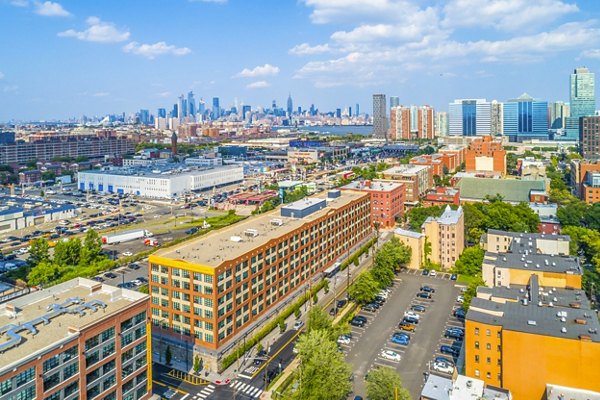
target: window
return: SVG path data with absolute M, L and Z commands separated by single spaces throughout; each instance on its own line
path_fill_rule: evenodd
M 102 384 L 103 388 L 103 391 L 106 390 L 116 384 L 116 377 L 114 374 L 104 380 Z
M 16 387 L 19 387 L 34 379 L 35 377 L 35 369 L 36 368 L 32 367 L 20 373 L 16 376 Z
M 62 392 L 58 391 L 53 394 L 45 398 L 45 400 L 59 400 L 61 397 L 61 393 Z
M 55 368 L 59 365 L 60 361 L 59 360 L 60 355 L 55 355 L 44 361 L 43 366 L 43 373 L 45 373 Z
M 78 363 L 73 363 L 64 368 L 63 373 L 63 380 L 67 380 L 68 379 L 77 373 L 78 373 Z
M 31 386 L 17 393 L 13 398 L 15 400 L 33 400 L 36 396 L 36 390 L 35 386 Z
M 77 346 L 73 346 L 73 347 L 67 350 L 62 353 L 63 357 L 63 362 L 65 362 L 72 359 L 77 357 L 78 353 L 78 349 Z
M 479 363 L 479 355 L 475 355 L 475 363 Z
M 479 369 L 475 369 L 475 377 L 479 377 L 480 376 L 480 372 Z
M 12 379 L 9 379 L 2 382 L 0 382 L 0 395 L 3 395 L 11 391 L 12 389 Z
M 489 350 L 491 350 L 491 344 L 489 343 L 486 344 L 486 349 Z
M 115 333 L 115 329 L 116 328 L 112 327 L 106 330 L 107 331 L 102 332 L 101 337 L 101 341 L 104 342 L 114 337 Z
M 98 345 L 99 343 L 99 339 L 98 335 L 84 341 L 86 342 L 85 343 L 85 349 L 86 351 Z
M 45 392 L 46 391 L 57 385 L 60 381 L 60 374 L 57 372 L 44 378 L 43 382 L 43 386 Z
M 479 341 L 475 341 L 474 345 L 475 347 L 475 349 L 479 349 Z
M 479 334 L 479 328 L 475 328 L 474 333 L 477 337 Z
M 489 379 L 491 379 L 491 373 L 489 372 L 486 373 L 486 378 Z
M 491 336 L 491 331 L 488 329 L 486 329 L 486 336 Z
M 490 357 L 486 357 L 486 363 L 489 364 L 491 363 L 491 358 Z
M 86 367 L 88 367 L 94 364 L 100 360 L 99 353 L 99 351 L 97 350 L 87 356 L 86 359 Z
M 69 396 L 77 392 L 78 390 L 79 382 L 77 381 L 74 382 L 65 387 L 63 392 L 65 397 Z
M 113 342 L 109 344 L 104 346 L 103 345 L 102 353 L 102 357 L 103 359 L 115 353 L 115 343 Z

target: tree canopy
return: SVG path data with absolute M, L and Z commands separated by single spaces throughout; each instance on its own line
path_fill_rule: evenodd
M 481 246 L 477 245 L 472 246 L 464 249 L 463 253 L 460 255 L 458 260 L 456 261 L 454 269 L 456 273 L 463 275 L 474 276 L 481 273 L 483 260 L 484 258 L 485 252 Z
M 394 370 L 388 367 L 377 367 L 377 368 L 370 370 L 366 379 L 367 397 L 371 400 L 388 400 L 392 399 L 405 400 L 411 400 L 410 394 L 407 389 L 403 388 L 400 375 Z

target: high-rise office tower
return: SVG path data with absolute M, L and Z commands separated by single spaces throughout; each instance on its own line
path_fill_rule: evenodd
M 213 103 L 212 112 L 212 119 L 214 120 L 218 119 L 221 115 L 221 112 L 219 102 L 219 98 L 217 97 L 213 97 L 212 105 Z
M 204 115 L 206 111 L 206 104 L 201 98 L 198 104 L 198 114 L 204 116 Z
M 509 136 L 510 141 L 521 142 L 524 140 L 535 139 L 548 140 L 548 102 L 536 100 L 526 94 L 524 94 L 517 98 L 507 101 L 504 105 L 504 135 Z
M 341 108 L 336 108 L 336 110 L 335 114 L 336 118 L 340 118 L 342 117 L 342 113 Z
M 277 108 L 276 100 L 274 99 L 272 102 L 272 110 L 276 110 Z
M 360 112 L 359 105 L 360 104 L 356 103 L 355 110 L 355 115 L 358 116 L 360 115 Z
M 192 117 L 195 117 L 196 111 L 196 106 L 193 92 L 191 90 L 187 95 L 187 99 L 188 115 Z
M 159 108 L 157 112 L 157 116 L 160 118 L 166 118 L 166 109 L 163 108 Z
M 311 104 L 309 111 L 309 112 L 311 116 L 315 116 L 316 114 L 316 112 L 314 104 Z
M 348 108 L 348 116 L 351 117 L 352 117 L 352 108 L 350 105 Z
M 600 160 L 600 116 L 588 116 L 580 118 L 580 143 L 581 155 L 586 159 L 595 161 Z
M 374 138 L 387 139 L 387 132 L 388 126 L 387 119 L 386 94 L 373 94 L 373 134 Z
M 399 101 L 399 97 L 397 96 L 390 96 L 390 109 L 394 107 L 398 107 L 400 105 Z
M 484 99 L 458 99 L 449 104 L 449 135 L 466 136 L 487 135 L 491 135 L 491 104 Z
M 288 116 L 291 116 L 293 113 L 293 101 L 291 97 L 291 95 L 290 93 L 287 99 L 287 110 Z
M 251 110 L 251 106 L 249 105 L 243 105 L 242 108 L 242 119 L 246 120 L 244 119 L 250 118 Z
M 184 96 L 180 95 L 178 98 L 178 110 L 179 114 L 177 115 L 180 120 L 184 118 L 187 114 L 187 101 L 186 101 Z
M 144 125 L 146 125 L 150 124 L 150 114 L 149 110 L 145 109 L 141 109 L 139 112 L 139 122 Z
M 491 134 L 495 136 L 502 135 L 503 133 L 503 121 L 504 107 L 503 103 L 493 100 L 491 103 L 491 114 L 490 118 L 491 122 Z
M 579 128 L 579 118 L 586 116 L 594 116 L 596 104 L 595 101 L 595 74 L 590 72 L 586 67 L 580 67 L 575 69 L 573 74 L 570 75 L 570 116 L 566 121 L 566 135 L 562 138 L 565 140 L 578 140 L 580 135 Z
M 170 117 L 173 118 L 178 118 L 179 109 L 178 108 L 178 104 L 174 104 L 171 113 Z
M 561 101 L 556 101 L 558 102 L 549 103 L 549 127 L 554 130 L 563 129 L 566 127 L 566 120 L 570 115 L 570 105 Z
M 438 112 L 436 113 L 435 124 L 435 136 L 438 137 L 444 137 L 448 135 L 448 113 L 446 112 Z

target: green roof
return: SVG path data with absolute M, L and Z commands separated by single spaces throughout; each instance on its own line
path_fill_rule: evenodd
M 545 180 L 526 180 L 479 178 L 474 178 L 464 177 L 457 183 L 456 187 L 460 189 L 460 199 L 482 200 L 487 196 L 494 196 L 498 194 L 502 197 L 504 201 L 511 202 L 529 202 L 529 195 L 531 190 L 538 190 L 545 191 Z

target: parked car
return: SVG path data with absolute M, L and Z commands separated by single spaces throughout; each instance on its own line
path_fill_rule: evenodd
M 399 354 L 394 351 L 389 350 L 385 350 L 380 353 L 380 355 L 381 357 L 388 360 L 396 361 L 400 361 L 402 359 L 401 358 L 400 354 Z
M 376 312 L 378 308 L 378 307 L 374 306 L 376 305 L 371 304 L 367 304 L 360 308 L 364 311 L 371 312 Z
M 454 357 L 458 357 L 460 353 L 460 351 L 453 347 L 446 345 L 441 345 L 440 348 L 440 352 L 444 354 L 449 354 L 453 356 Z
M 421 291 L 422 291 L 428 292 L 435 293 L 435 289 L 429 286 L 426 285 L 421 287 Z
M 434 362 L 431 368 L 435 371 L 447 374 L 452 374 L 454 371 L 454 366 L 451 365 L 444 362 Z
M 423 276 L 427 276 L 429 275 L 429 271 L 428 269 L 424 269 L 422 273 Z
M 133 256 L 133 253 L 130 251 L 126 251 L 121 254 L 124 256 L 129 257 Z
M 414 311 L 420 312 L 424 312 L 426 311 L 426 307 L 422 305 L 416 304 L 412 304 L 414 305 L 411 305 L 410 309 Z
M 103 282 L 105 281 L 104 278 L 103 278 L 100 276 L 96 276 L 91 279 L 97 282 Z
M 419 292 L 416 296 L 420 298 L 431 299 L 431 293 L 427 292 Z
M 456 318 L 465 320 L 466 313 L 464 309 L 462 307 L 455 310 L 454 310 L 453 314 Z
M 350 320 L 350 325 L 358 327 L 362 327 L 367 324 L 367 320 L 364 316 L 360 316 L 360 315 L 352 318 L 351 322 Z
M 408 322 L 404 322 L 404 321 L 399 324 L 399 329 L 411 332 L 415 330 L 415 325 Z
M 464 332 L 462 329 L 458 328 L 449 328 L 445 330 L 444 336 L 447 338 L 462 339 L 464 336 Z
M 457 274 L 452 274 L 450 278 L 451 281 L 456 281 L 457 279 Z
M 105 277 L 109 279 L 113 279 L 117 278 L 117 275 L 116 274 L 111 272 L 108 272 L 104 274 L 104 278 Z
M 434 362 L 441 362 L 446 363 L 452 366 L 456 365 L 455 364 L 454 361 L 446 357 L 442 356 L 437 356 L 436 358 L 435 356 Z
M 457 302 L 461 304 L 464 303 L 464 296 L 460 295 L 458 297 L 457 295 L 456 302 Z
M 339 344 L 343 344 L 347 345 L 350 344 L 352 336 L 350 334 L 346 334 L 344 335 L 340 335 L 337 340 L 337 343 Z
M 391 340 L 392 343 L 403 345 L 408 345 L 410 340 L 410 336 L 408 334 L 401 332 L 397 332 L 392 335 Z
M 137 270 L 140 269 L 140 265 L 136 263 L 131 263 L 130 265 L 129 263 L 129 268 L 133 270 Z
M 417 324 L 419 323 L 419 319 L 412 317 L 404 317 L 402 321 L 403 322 L 407 322 L 413 324 Z
M 184 232 L 189 235 L 196 233 L 199 229 L 197 227 L 193 227 L 189 229 Z
M 435 276 L 437 275 L 435 270 L 431 270 L 429 274 L 429 276 L 433 277 L 437 277 Z
M 342 308 L 347 304 L 347 300 L 346 299 L 342 299 L 337 301 L 336 306 L 338 309 Z
M 404 313 L 404 318 L 413 318 L 417 320 L 419 320 L 420 319 L 420 315 L 412 311 L 408 311 Z

